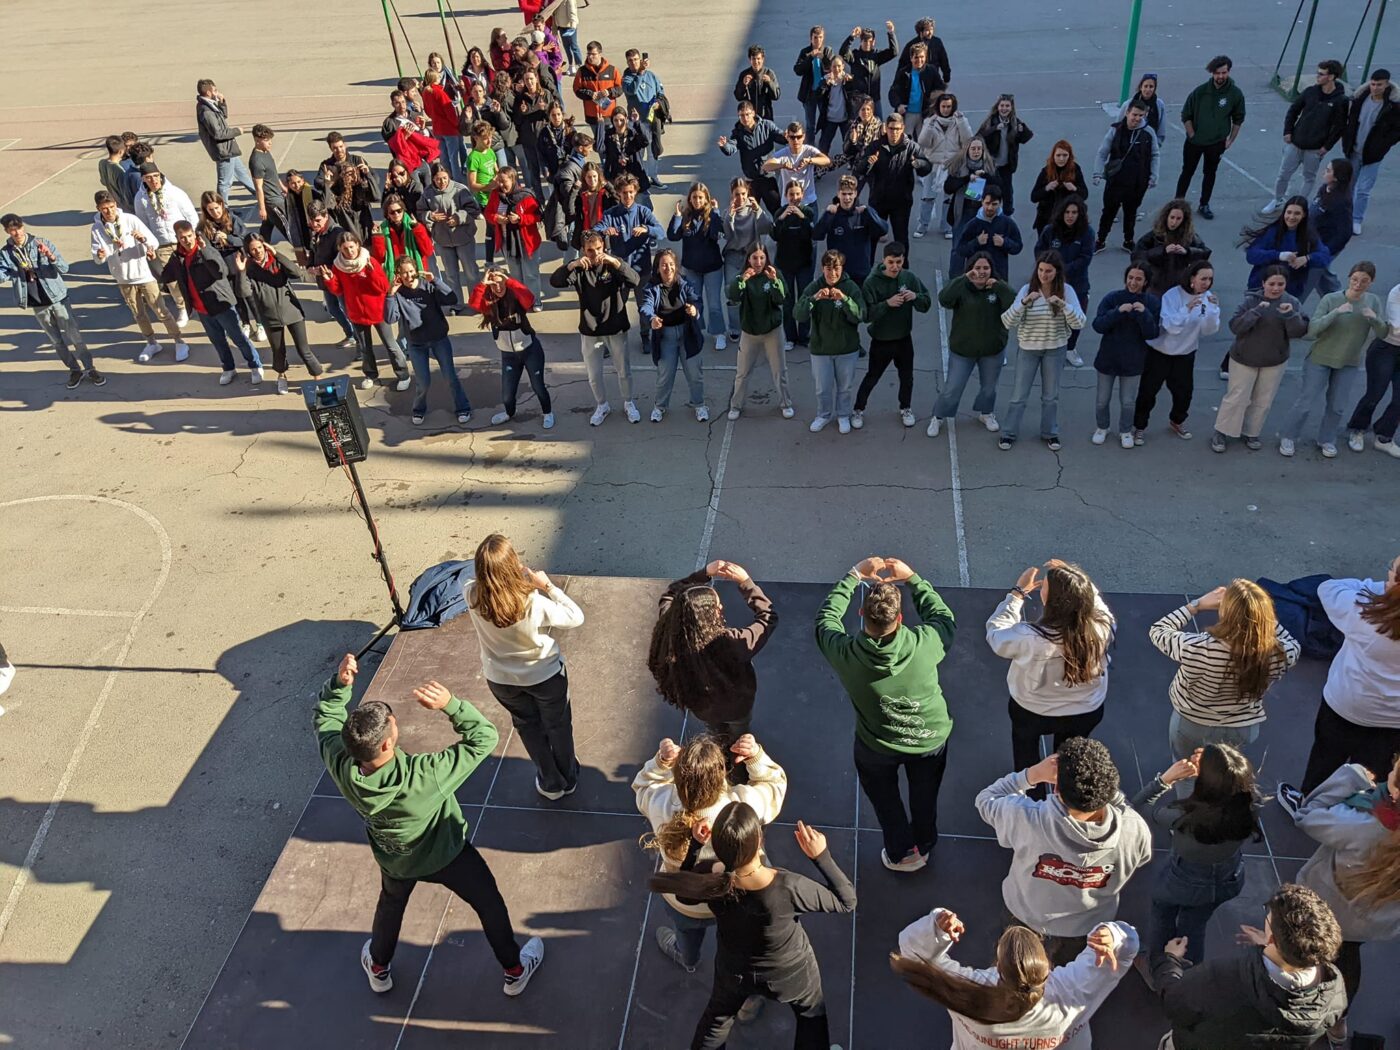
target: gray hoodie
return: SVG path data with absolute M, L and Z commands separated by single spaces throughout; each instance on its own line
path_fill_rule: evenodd
M 434 244 L 450 247 L 470 247 L 475 243 L 478 217 L 483 213 L 475 195 L 468 187 L 450 180 L 448 186 L 440 190 L 430 183 L 420 199 L 418 218 L 429 228 Z M 445 213 L 458 220 L 455 226 L 445 222 L 437 222 L 431 217 L 435 213 Z
M 1010 869 L 1002 887 L 1005 906 L 1023 923 L 1044 934 L 1065 937 L 1085 936 L 1101 923 L 1114 919 L 1122 889 L 1133 873 L 1151 859 L 1151 835 L 1147 825 L 1120 792 L 1108 805 L 1101 823 L 1082 822 L 1071 817 L 1056 793 L 1040 802 L 1026 796 L 1030 786 L 1024 770 L 1003 777 L 980 792 L 975 801 L 980 817 L 996 830 L 999 844 L 1014 851 Z

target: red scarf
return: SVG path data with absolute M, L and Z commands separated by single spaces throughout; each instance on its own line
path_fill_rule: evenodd
M 197 313 L 207 316 L 208 312 L 199 293 L 193 281 L 190 266 L 191 261 L 205 245 L 201 239 L 196 238 L 195 246 L 191 249 L 187 250 L 182 247 L 176 247 L 185 265 L 185 290 L 191 304 Z

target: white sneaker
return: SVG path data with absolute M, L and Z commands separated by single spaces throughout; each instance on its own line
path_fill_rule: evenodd
M 176 343 L 175 348 L 175 362 L 182 362 L 188 359 L 190 352 L 189 344 L 183 343 Z
M 523 970 L 521 975 L 513 977 L 507 976 L 503 988 L 505 994 L 512 997 L 520 995 L 525 989 L 534 973 L 542 963 L 544 955 L 544 947 L 542 939 L 536 936 L 530 938 L 520 951 L 520 960 Z
M 930 420 L 926 430 L 927 437 L 934 438 L 940 434 L 942 422 L 940 417 L 935 415 Z
M 794 343 L 790 341 L 784 341 L 783 347 L 785 352 L 791 352 L 794 348 Z
M 1103 445 L 1106 439 L 1108 432 L 1106 429 L 1096 429 L 1093 434 L 1091 440 L 1096 445 Z
M 722 351 L 727 349 L 728 344 L 727 337 L 723 334 L 722 334 L 715 337 L 715 344 L 714 349 L 717 351 Z
M 367 376 L 357 381 L 356 385 L 359 390 L 372 390 L 375 386 L 375 379 Z
M 495 426 L 499 426 L 508 422 L 512 418 L 508 413 L 503 410 L 494 414 L 491 419 L 491 424 Z
M 276 389 L 278 394 L 286 394 L 289 390 L 288 382 L 285 375 L 279 375 L 277 379 Z
M 1067 352 L 1066 360 L 1071 366 L 1076 368 L 1083 367 L 1084 363 L 1082 356 L 1075 350 L 1071 350 Z
M 1361 236 L 1362 232 L 1362 223 L 1359 221 L 1354 222 L 1352 227 L 1354 236 Z
M 1287 198 L 1273 198 L 1261 209 L 1262 213 L 1269 214 L 1277 211 L 1284 206 Z
M 1135 446 L 1134 435 L 1130 432 L 1120 434 L 1120 443 L 1122 448 L 1127 449 L 1131 449 Z
M 1385 452 L 1393 457 L 1400 458 L 1400 447 L 1392 440 L 1387 442 L 1377 438 L 1373 442 L 1374 448 L 1379 451 Z
M 538 776 L 535 777 L 535 789 L 538 795 L 550 801 L 556 801 L 561 799 L 572 792 L 566 790 L 554 791 L 546 791 L 541 785 Z
M 555 416 L 553 412 L 543 414 L 542 425 L 543 429 L 552 429 L 555 425 Z
M 854 410 L 849 420 L 850 427 L 856 429 L 862 429 L 864 424 L 863 415 L 863 410 Z M 842 432 L 846 432 L 844 429 Z
M 222 372 L 218 382 L 222 386 L 226 386 L 232 383 L 236 374 L 235 370 L 230 369 Z
M 411 385 L 412 381 L 410 377 L 402 377 L 394 385 L 394 390 L 401 392 L 407 390 Z
M 922 238 L 926 235 L 927 231 L 926 227 L 921 226 L 912 231 L 912 236 L 915 238 Z
M 154 356 L 160 352 L 161 347 L 159 343 L 152 341 L 145 345 L 138 355 L 137 361 L 141 363 L 147 362 Z
M 245 338 L 250 338 L 252 331 L 249 325 L 245 323 L 240 323 L 239 327 L 241 332 Z
M 262 342 L 266 342 L 267 339 L 265 331 L 261 324 L 257 324 L 252 337 L 255 341 Z
M 250 381 L 251 385 L 260 385 L 264 377 L 261 367 L 256 367 L 251 370 L 250 377 Z
M 471 418 L 471 414 L 470 410 L 469 411 L 457 413 L 456 418 L 459 425 L 465 425 L 469 423 Z
M 639 422 L 641 417 L 638 407 L 634 401 L 630 400 L 624 402 L 624 409 L 628 422 L 634 424 Z
M 790 404 L 782 407 L 781 414 L 784 419 L 792 419 L 795 415 L 795 410 Z
M 989 413 L 984 415 L 979 414 L 978 417 L 988 432 L 996 433 L 1000 430 L 1000 426 L 994 414 Z
M 891 860 L 887 852 L 882 848 L 881 853 L 881 861 L 888 870 L 899 872 L 911 872 L 919 870 L 926 866 L 928 857 L 920 852 L 917 848 L 912 849 L 907 855 L 898 862 Z
M 1350 449 L 1354 452 L 1360 453 L 1364 451 L 1364 432 L 1354 430 L 1349 432 L 1347 442 Z
M 727 414 L 727 419 L 730 421 L 734 421 L 740 418 L 741 410 L 737 409 L 730 409 Z
M 901 409 L 900 414 L 902 425 L 907 428 L 912 427 L 916 425 L 916 419 L 914 414 L 911 409 Z
M 605 419 L 610 413 L 611 409 L 608 401 L 596 406 L 594 412 L 590 418 L 590 425 L 595 427 L 601 425 Z
M 1332 443 L 1323 443 L 1319 445 L 1320 451 L 1324 458 L 1334 458 L 1338 455 L 1338 450 L 1336 445 Z
M 177 312 L 175 320 L 178 328 L 183 329 L 188 325 L 190 320 L 189 314 L 185 308 L 180 308 Z
M 389 966 L 377 974 L 373 968 L 370 952 L 371 940 L 367 939 L 363 944 L 360 959 L 362 967 L 368 979 L 371 990 L 378 994 L 384 994 L 392 989 L 393 983 Z
M 659 406 L 655 406 L 651 411 L 649 419 L 653 423 L 657 423 L 662 422 L 664 418 L 665 410 Z
M 942 235 L 945 240 L 951 241 L 953 237 L 953 234 L 951 230 L 945 230 Z
M 853 428 L 849 417 L 838 417 L 838 432 L 844 435 L 849 434 Z
M 820 415 L 815 417 L 809 427 L 810 432 L 814 433 L 821 432 L 831 421 L 831 417 Z
M 1292 457 L 1295 453 L 1295 443 L 1293 439 L 1284 437 L 1280 439 L 1278 450 L 1280 454 L 1285 457 Z
M 411 419 L 412 425 L 417 426 L 421 426 L 425 421 L 425 416 L 421 414 L 412 414 Z
M 703 423 L 709 421 L 710 417 L 708 409 L 705 405 L 700 405 L 695 408 L 695 417 L 697 421 Z

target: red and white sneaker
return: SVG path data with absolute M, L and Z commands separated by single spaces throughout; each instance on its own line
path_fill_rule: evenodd
M 393 982 L 389 966 L 378 967 L 372 960 L 370 952 L 371 948 L 371 940 L 367 939 L 363 944 L 360 958 L 361 964 L 367 976 L 371 990 L 378 994 L 385 994 L 393 988 Z
M 541 938 L 536 936 L 530 938 L 520 951 L 520 964 L 523 971 L 517 975 L 506 974 L 503 990 L 506 995 L 513 997 L 523 993 L 533 974 L 542 963 L 544 955 L 544 946 Z
M 887 869 L 898 872 L 912 872 L 923 868 L 927 864 L 928 856 L 921 853 L 918 848 L 914 847 L 898 862 L 892 861 L 885 849 L 881 850 L 881 861 Z

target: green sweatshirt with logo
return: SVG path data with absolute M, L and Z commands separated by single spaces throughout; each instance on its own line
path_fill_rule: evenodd
M 1223 88 L 1216 88 L 1213 79 L 1208 79 L 1189 94 L 1182 108 L 1181 120 L 1192 124 L 1191 144 L 1198 146 L 1206 146 L 1224 142 L 1229 136 L 1232 125 L 1242 124 L 1245 118 L 1245 96 L 1232 79 L 1227 79 Z
M 932 306 L 931 294 L 918 277 L 906 268 L 893 278 L 886 276 L 881 268 L 868 275 L 862 287 L 869 334 L 872 340 L 895 340 L 911 336 L 914 311 L 927 312 Z M 916 294 L 914 299 L 897 307 L 889 306 L 887 299 L 905 288 Z
M 383 871 L 394 879 L 419 879 L 442 869 L 460 853 L 466 838 L 467 823 L 455 796 L 456 790 L 493 750 L 499 738 L 496 728 L 471 704 L 454 696 L 443 710 L 461 737 L 460 742 L 442 751 L 409 755 L 397 749 L 393 760 L 368 774 L 362 773 L 340 737 L 352 691 L 333 676 L 322 686 L 314 716 L 321 757 L 336 786 L 364 820 L 372 852 Z
M 756 335 L 764 335 L 782 326 L 783 317 L 782 313 L 786 292 L 783 278 L 771 279 L 761 273 L 746 281 L 742 276 L 734 278 L 726 288 L 727 300 L 738 303 L 741 332 Z
M 913 627 L 901 624 L 891 634 L 877 640 L 862 631 L 847 633 L 843 619 L 861 582 L 850 572 L 832 589 L 816 618 L 816 645 L 839 676 L 856 712 L 856 736 L 871 749 L 886 754 L 921 755 L 944 746 L 953 725 L 939 684 L 938 665 L 944 658 L 955 633 L 955 615 L 929 583 L 915 573 L 906 584 L 921 623 Z
M 830 356 L 856 353 L 860 350 L 859 325 L 864 318 L 864 302 L 860 288 L 853 279 L 844 274 L 835 286 L 845 295 L 843 300 L 813 299 L 817 292 L 827 286 L 824 277 L 819 277 L 800 292 L 794 310 L 794 318 L 800 322 L 810 322 L 810 336 L 809 351 L 811 355 Z
M 1001 314 L 1015 302 L 1016 292 L 1004 281 L 996 279 L 980 290 L 964 275 L 954 279 L 939 292 L 940 305 L 951 312 L 952 318 L 949 334 L 949 349 L 953 353 L 966 358 L 978 359 L 1002 354 L 1006 347 L 1009 332 L 1001 322 Z

